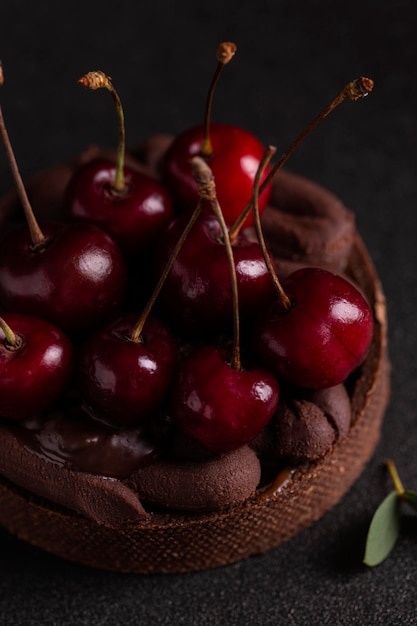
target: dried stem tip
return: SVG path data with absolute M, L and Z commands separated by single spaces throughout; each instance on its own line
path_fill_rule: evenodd
M 198 156 L 196 156 L 191 159 L 192 175 L 197 184 L 200 198 L 211 201 L 216 200 L 216 191 L 214 177 L 210 168 L 204 159 Z
M 345 89 L 347 97 L 348 97 L 352 100 L 356 100 L 367 96 L 373 89 L 374 83 L 372 79 L 364 77 L 361 77 L 357 79 L 346 85 Z
M 216 57 L 219 63 L 225 64 L 229 63 L 235 54 L 238 47 L 232 42 L 222 42 L 218 47 L 216 53 Z
M 2 86 L 4 82 L 4 78 L 3 69 L 1 61 L 0 62 L 0 86 Z
M 102 88 L 110 89 L 112 88 L 111 81 L 111 77 L 107 76 L 104 72 L 100 71 L 93 71 L 87 73 L 78 80 L 78 83 L 87 88 L 94 90 Z

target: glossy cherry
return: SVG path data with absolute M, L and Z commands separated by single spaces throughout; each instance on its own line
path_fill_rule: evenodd
M 277 406 L 279 395 L 278 384 L 271 373 L 258 369 L 249 371 L 234 369 L 230 364 L 230 355 L 225 351 L 213 346 L 206 346 L 193 352 L 182 364 L 174 385 L 171 406 L 175 422 L 184 434 L 196 441 L 210 451 L 216 453 L 228 452 L 250 442 L 264 427 L 272 417 Z
M 62 224 L 54 223 L 43 226 L 44 243 L 39 247 L 33 247 L 26 226 L 19 226 L 4 237 L 0 247 L 0 304 L 6 310 L 33 315 L 49 321 L 72 335 L 86 332 L 95 326 L 108 320 L 118 309 L 124 296 L 126 288 L 126 274 L 124 260 L 118 247 L 105 232 L 92 224 Z
M 163 185 L 151 177 L 127 167 L 124 168 L 125 190 L 117 193 L 113 188 L 115 173 L 115 164 L 103 159 L 96 159 L 82 166 L 76 170 L 67 190 L 66 201 L 71 218 L 94 223 L 110 234 L 127 257 L 134 258 L 148 250 L 155 243 L 160 232 L 164 230 L 174 216 L 171 197 Z
M 66 390 L 72 373 L 73 359 L 72 345 L 64 333 L 47 322 L 37 318 L 15 314 L 4 314 L 0 326 L 0 416 L 8 419 L 21 420 L 29 418 L 41 412 L 53 403 Z
M 213 153 L 207 160 L 215 178 L 217 196 L 228 225 L 233 224 L 251 198 L 254 178 L 264 152 L 264 147 L 256 137 L 242 128 L 224 124 L 212 124 L 210 132 Z M 197 188 L 191 172 L 190 159 L 194 156 L 200 156 L 204 133 L 204 127 L 200 125 L 190 129 L 177 136 L 167 152 L 164 162 L 164 178 L 169 188 L 173 194 L 179 210 L 193 210 L 198 200 Z M 260 198 L 260 212 L 264 209 L 270 196 L 271 186 L 267 185 Z M 245 225 L 252 223 L 250 215 Z
M 95 223 L 109 233 L 128 257 L 136 257 L 151 247 L 156 240 L 158 233 L 164 229 L 173 217 L 173 208 L 170 195 L 163 185 L 156 180 L 135 169 L 125 167 L 125 129 L 123 108 L 119 97 L 109 77 L 102 72 L 96 71 L 87 74 L 77 81 L 84 86 L 94 90 L 103 88 L 109 91 L 113 98 L 118 116 L 119 134 L 118 148 L 115 163 L 104 159 L 96 159 L 82 166 L 76 170 L 69 185 L 66 196 L 67 210 L 72 218 Z
M 283 281 L 282 286 L 291 303 L 290 308 L 284 312 L 278 299 L 255 330 L 253 345 L 259 359 L 279 377 L 297 385 L 309 388 L 323 388 L 333 386 L 343 382 L 356 367 L 360 365 L 370 346 L 373 334 L 373 316 L 372 311 L 365 299 L 353 285 L 342 277 L 322 269 L 314 268 L 304 268 L 293 273 Z
M 195 224 L 177 257 L 162 289 L 159 302 L 160 310 L 180 332 L 188 336 L 200 336 L 204 334 L 220 332 L 232 328 L 233 308 L 230 272 L 220 225 L 215 216 L 205 212 Z M 233 244 L 233 253 L 237 276 L 239 292 L 239 311 L 241 322 L 246 324 L 254 320 L 273 301 L 274 289 L 261 250 L 257 242 L 250 241 L 241 233 Z M 187 216 L 179 216 L 161 237 L 156 255 L 156 267 L 159 274 L 184 227 Z
M 177 354 L 176 343 L 170 331 L 155 318 L 148 318 L 138 340 L 132 339 L 132 333 L 137 321 L 137 316 L 132 315 L 115 321 L 88 339 L 81 350 L 79 364 L 79 380 L 81 393 L 85 401 L 97 416 L 107 422 L 117 426 L 137 426 L 146 422 L 147 418 L 160 407 L 171 385 Z
M 191 172 L 190 161 L 195 156 L 204 158 L 209 166 L 216 180 L 216 194 L 226 222 L 229 226 L 233 224 L 251 198 L 254 178 L 264 151 L 262 144 L 254 135 L 241 128 L 224 124 L 211 124 L 211 113 L 213 97 L 218 79 L 224 68 L 236 54 L 236 45 L 231 42 L 222 42 L 216 50 L 217 65 L 207 95 L 203 124 L 184 131 L 174 141 L 167 152 L 163 165 L 164 177 L 178 204 L 179 210 L 193 211 L 199 198 L 196 182 Z M 261 212 L 267 202 L 270 194 L 271 185 L 266 185 L 260 202 Z M 245 218 L 245 224 L 249 225 L 252 221 L 251 216 Z

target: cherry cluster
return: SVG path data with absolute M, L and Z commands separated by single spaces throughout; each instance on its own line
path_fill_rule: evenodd
M 357 289 L 347 280 L 322 269 L 305 268 L 294 272 L 281 285 L 263 239 L 259 216 L 268 203 L 272 177 L 296 147 L 296 141 L 274 168 L 269 163 L 274 150 L 265 151 L 258 139 L 243 129 L 209 122 L 211 101 L 209 97 L 205 124 L 188 130 L 176 138 L 165 156 L 159 181 L 125 164 L 123 113 L 120 100 L 109 78 L 101 72 L 90 72 L 79 81 L 91 89 L 105 88 L 112 94 L 119 117 L 120 141 L 115 161 L 99 158 L 78 167 L 65 193 L 65 221 L 38 224 L 21 181 L 0 110 L 0 129 L 28 223 L 9 231 L 0 246 L 0 417 L 21 421 L 41 414 L 74 388 L 89 415 L 118 429 L 144 427 L 165 410 L 182 433 L 215 454 L 229 451 L 248 443 L 269 423 L 278 405 L 280 380 L 304 387 L 319 389 L 339 384 L 363 361 L 373 335 L 373 312 Z M 356 99 L 371 89 L 362 79 L 348 85 L 322 117 L 347 96 Z M 235 52 L 232 43 L 219 48 L 217 75 Z M 139 269 L 145 259 L 151 259 L 150 282 Z M 146 296 L 147 302 L 138 310 L 137 302 Z

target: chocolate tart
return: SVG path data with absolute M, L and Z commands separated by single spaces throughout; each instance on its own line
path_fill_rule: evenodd
M 150 509 L 141 517 L 124 521 L 108 519 L 102 524 L 98 515 L 83 514 L 61 504 L 66 500 L 53 501 L 37 490 L 38 496 L 28 486 L 29 467 L 22 475 L 7 470 L 7 450 L 0 453 L 0 525 L 18 537 L 63 558 L 97 568 L 130 573 L 178 573 L 222 566 L 268 550 L 286 541 L 316 521 L 337 503 L 360 475 L 371 456 L 378 441 L 382 419 L 389 395 L 389 363 L 387 353 L 387 333 L 384 295 L 372 261 L 355 227 L 352 215 L 332 193 L 303 178 L 284 171 L 275 180 L 270 206 L 264 216 L 265 229 L 272 253 L 279 256 L 278 265 L 284 274 L 301 265 L 317 264 L 345 274 L 360 287 L 374 310 L 375 330 L 372 345 L 364 362 L 347 383 L 352 413 L 351 425 L 346 436 L 336 442 L 317 460 L 283 468 L 268 482 L 243 501 L 214 511 L 196 512 Z M 77 498 L 81 499 L 98 477 L 68 469 Z M 0 207 L 4 214 L 12 214 L 13 199 L 9 196 Z M 106 505 L 92 501 L 84 505 L 84 511 Z M 137 501 L 125 505 L 139 511 L 143 506 Z M 113 483 L 111 478 L 107 493 L 111 500 Z

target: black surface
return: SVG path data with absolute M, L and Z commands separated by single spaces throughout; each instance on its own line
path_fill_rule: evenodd
M 27 174 L 73 155 L 92 142 L 114 146 L 116 134 L 110 98 L 104 93 L 89 93 L 76 85 L 76 79 L 89 70 L 102 69 L 112 76 L 124 102 L 129 142 L 133 144 L 154 131 L 177 131 L 200 119 L 207 84 L 214 66 L 214 49 L 221 40 L 235 40 L 240 50 L 225 72 L 215 99 L 214 119 L 248 127 L 265 141 L 284 148 L 346 82 L 362 74 L 375 78 L 375 92 L 364 101 L 344 104 L 315 131 L 291 162 L 291 168 L 318 181 L 337 193 L 356 213 L 358 225 L 379 270 L 387 294 L 390 323 L 390 351 L 393 364 L 393 393 L 377 452 L 365 472 L 341 503 L 309 530 L 272 552 L 226 568 L 189 575 L 147 577 L 118 575 L 94 571 L 58 560 L 0 532 L 0 624 L 87 625 L 174 624 L 305 625 L 408 625 L 417 623 L 416 597 L 417 555 L 417 522 L 411 513 L 400 541 L 388 561 L 371 570 L 361 564 L 367 526 L 378 503 L 391 488 L 383 464 L 387 456 L 395 459 L 406 485 L 417 490 L 417 318 L 416 314 L 417 210 L 417 137 L 416 38 L 417 6 L 412 0 L 344 2 L 318 0 L 187 3 L 182 2 L 40 3 L 16 1 L 4 3 L 0 12 L 0 50 L 6 81 L 1 93 L 1 102 L 22 171 Z M 4 155 L 0 152 L 0 185 L 3 190 L 11 183 Z

